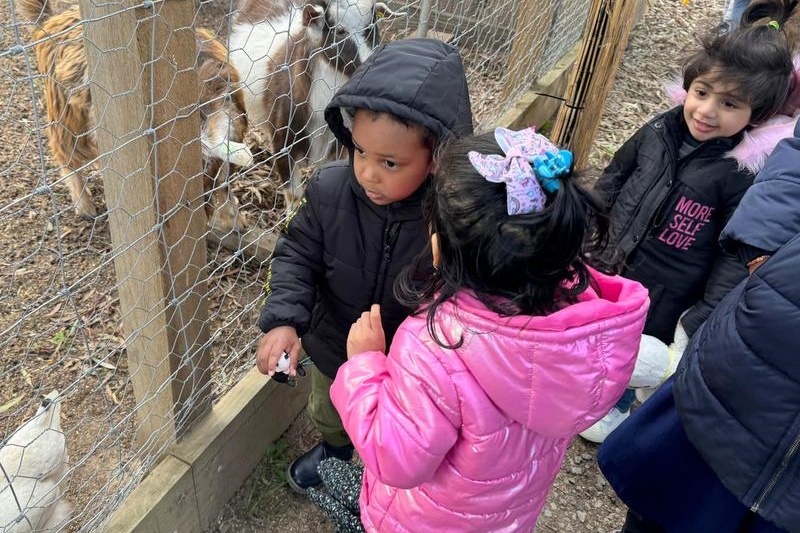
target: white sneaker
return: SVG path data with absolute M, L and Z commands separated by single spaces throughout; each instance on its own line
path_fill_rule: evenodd
M 583 438 L 588 441 L 600 444 L 626 419 L 630 416 L 630 409 L 623 412 L 613 407 L 610 412 L 589 428 L 579 434 Z

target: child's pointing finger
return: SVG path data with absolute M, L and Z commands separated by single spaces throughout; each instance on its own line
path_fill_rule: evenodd
M 382 331 L 382 327 L 380 309 L 380 305 L 374 303 L 371 307 L 369 315 L 370 315 L 370 325 L 372 330 L 377 332 Z

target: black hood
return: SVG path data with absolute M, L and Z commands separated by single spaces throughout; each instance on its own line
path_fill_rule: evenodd
M 473 133 L 471 108 L 464 68 L 458 51 L 452 46 L 433 39 L 408 39 L 388 43 L 377 47 L 368 59 L 338 91 L 325 110 L 325 118 L 334 135 L 349 149 L 353 147 L 350 129 L 344 123 L 342 109 L 360 108 L 389 113 L 425 127 L 436 135 L 441 142 L 451 137 L 461 137 Z

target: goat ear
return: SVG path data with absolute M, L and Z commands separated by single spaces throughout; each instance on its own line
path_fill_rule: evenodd
M 406 12 L 394 12 L 383 2 L 376 2 L 374 9 L 374 19 L 377 20 L 386 19 L 390 20 L 399 17 L 406 16 Z
M 303 8 L 303 26 L 306 27 L 310 26 L 313 21 L 318 18 L 323 16 L 324 12 L 323 8 L 317 5 L 310 4 L 306 4 Z

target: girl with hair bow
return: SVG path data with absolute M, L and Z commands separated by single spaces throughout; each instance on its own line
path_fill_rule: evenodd
M 328 491 L 309 490 L 310 498 L 329 512 L 343 531 L 487 532 L 532 531 L 572 438 L 601 417 L 618 400 L 630 378 L 648 306 L 647 292 L 636 282 L 600 273 L 587 265 L 584 256 L 604 235 L 594 229 L 596 202 L 576 181 L 570 152 L 558 150 L 548 139 L 531 129 L 518 132 L 499 128 L 492 134 L 452 141 L 439 157 L 433 186 L 425 202 L 427 223 L 431 229 L 429 248 L 400 277 L 395 288 L 399 300 L 417 310 L 401 324 L 387 353 L 378 305 L 371 307 L 351 328 L 347 344 L 348 360 L 339 370 L 331 390 L 331 398 L 364 465 L 363 476 L 352 466 L 331 458 L 318 469 Z

